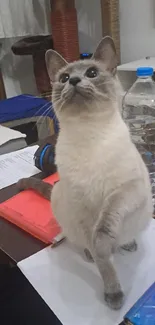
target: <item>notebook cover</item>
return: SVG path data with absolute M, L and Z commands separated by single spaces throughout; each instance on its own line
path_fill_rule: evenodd
M 58 133 L 59 128 L 58 121 L 55 116 L 55 114 L 53 110 L 52 103 L 43 98 L 37 97 L 29 94 L 25 95 L 23 94 L 8 99 L 0 100 L 0 123 L 4 123 L 24 118 L 27 118 L 35 116 L 47 116 L 51 118 L 53 120 L 54 124 L 55 133 Z
M 56 241 L 58 235 L 58 241 L 61 240 L 61 229 L 52 212 L 51 203 L 33 190 L 27 190 L 20 193 L 8 200 L 0 204 L 0 216 L 6 219 L 32 235 L 33 236 L 46 243 L 51 243 Z M 59 180 L 58 174 L 56 173 L 43 180 L 46 182 L 53 184 Z
M 136 325 L 155 325 L 155 283 L 153 283 L 153 284 L 142 296 L 134 305 L 130 310 L 125 316 L 124 318 L 125 320 L 125 324 Z

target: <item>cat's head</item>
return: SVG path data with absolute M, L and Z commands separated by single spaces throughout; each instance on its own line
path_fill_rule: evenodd
M 53 50 L 48 50 L 46 54 L 46 60 L 47 68 L 53 88 L 52 99 L 53 104 L 58 117 L 65 114 L 75 114 L 84 111 L 90 111 L 96 109 L 102 105 L 102 110 L 110 101 L 114 100 L 116 96 L 115 91 L 115 76 L 117 64 L 116 50 L 112 38 L 107 36 L 101 40 L 91 60 L 81 60 L 70 63 L 66 62 L 58 53 Z

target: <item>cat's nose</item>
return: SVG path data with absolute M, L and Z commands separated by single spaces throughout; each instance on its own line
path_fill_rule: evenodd
M 82 80 L 78 77 L 72 77 L 69 79 L 69 83 L 73 85 L 74 86 L 78 85 L 76 84 L 78 83 Z

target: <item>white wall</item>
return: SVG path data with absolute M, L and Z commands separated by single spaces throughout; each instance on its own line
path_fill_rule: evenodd
M 145 57 L 146 56 L 155 56 L 155 0 L 119 0 L 120 6 L 120 29 L 121 51 L 121 62 L 124 63 Z
M 22 93 L 29 94 L 37 94 L 37 90 L 36 86 L 35 79 L 33 72 L 33 66 L 32 57 L 30 56 L 17 56 L 12 53 L 11 49 L 11 45 L 15 42 L 21 38 L 9 38 L 11 39 L 2 40 L 1 41 L 5 50 L 5 52 L 1 62 L 1 69 L 3 77 L 7 98 L 9 98 L 17 95 Z
M 94 51 L 102 36 L 102 28 L 101 11 L 101 7 L 100 0 L 75 0 L 77 12 L 78 19 L 79 39 L 80 51 L 83 52 L 94 52 Z

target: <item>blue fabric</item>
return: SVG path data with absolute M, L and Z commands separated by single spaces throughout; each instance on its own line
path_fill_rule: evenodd
M 55 114 L 52 107 L 51 106 L 51 102 L 50 102 L 45 99 L 37 97 L 35 97 L 31 95 L 20 95 L 9 99 L 3 100 L 0 101 L 0 123 L 8 122 L 11 121 L 19 119 L 32 117 L 35 116 L 47 116 L 52 118 L 54 122 L 54 126 L 56 134 L 58 131 L 58 122 L 55 116 Z

